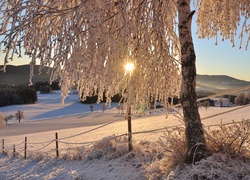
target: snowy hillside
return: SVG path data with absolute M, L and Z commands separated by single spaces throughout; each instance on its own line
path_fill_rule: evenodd
M 167 119 L 163 110 L 159 109 L 153 110 L 150 114 L 146 112 L 142 117 L 134 115 L 132 118 L 132 132 L 141 132 L 133 135 L 134 151 L 131 153 L 127 153 L 127 143 L 119 144 L 121 137 L 111 142 L 116 148 L 115 152 L 109 152 L 105 155 L 96 157 L 100 151 L 94 143 L 100 141 L 98 146 L 105 152 L 106 145 L 100 142 L 106 142 L 105 138 L 120 135 L 126 138 L 123 134 L 127 133 L 127 121 L 123 116 L 119 115 L 116 109 L 117 104 L 111 104 L 111 107 L 107 107 L 103 113 L 102 108 L 102 104 L 94 104 L 94 111 L 91 113 L 89 105 L 79 104 L 78 96 L 74 94 L 70 94 L 64 104 L 60 104 L 60 94 L 39 94 L 39 99 L 37 103 L 32 105 L 17 105 L 5 107 L 1 107 L 0 111 L 7 115 L 15 113 L 18 110 L 23 110 L 25 118 L 20 124 L 14 120 L 10 121 L 10 125 L 5 128 L 0 130 L 0 138 L 5 140 L 5 147 L 11 149 L 12 145 L 16 144 L 17 152 L 21 152 L 20 157 L 11 157 L 0 154 L 0 180 L 12 179 L 28 180 L 51 179 L 82 179 L 86 180 L 93 179 L 100 179 L 104 180 L 109 179 L 119 180 L 128 179 L 156 179 L 160 174 L 157 167 L 148 167 L 146 162 L 156 156 L 153 151 L 146 156 L 141 153 L 144 146 L 158 141 L 160 137 L 164 135 L 165 127 L 174 127 L 182 125 L 178 118 L 176 117 L 181 110 L 176 109 L 177 112 L 170 113 Z M 194 168 L 190 167 L 184 168 L 179 167 L 174 171 L 168 173 L 169 180 L 175 174 L 175 179 L 185 179 L 191 171 L 205 171 L 215 167 L 222 163 L 235 164 L 236 169 L 227 170 L 228 174 L 222 176 L 225 177 L 235 177 L 235 173 L 239 167 L 245 178 L 250 178 L 250 166 L 236 159 L 231 159 L 222 155 L 219 158 L 215 155 Z M 218 124 L 222 121 L 225 122 L 239 121 L 250 118 L 250 106 L 242 108 L 237 107 L 225 108 L 209 107 L 207 111 L 202 107 L 200 111 L 204 126 Z M 82 146 L 85 142 L 95 146 L 94 154 L 80 160 L 74 159 L 74 154 L 79 154 L 86 152 L 76 147 Z M 57 131 L 62 143 L 59 143 L 60 155 L 59 161 L 56 159 L 54 138 Z M 28 137 L 28 158 L 23 160 L 23 145 L 24 137 Z M 45 141 L 53 141 L 47 147 L 37 151 L 42 146 L 46 145 Z M 203 165 L 207 163 L 210 163 L 205 167 Z M 214 173 L 222 173 L 215 170 Z M 146 167 L 151 170 L 144 169 Z

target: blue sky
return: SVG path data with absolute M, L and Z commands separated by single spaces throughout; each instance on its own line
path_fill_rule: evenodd
M 215 45 L 216 40 L 215 38 L 211 39 L 199 39 L 196 34 L 197 28 L 195 21 L 196 21 L 196 14 L 193 19 L 192 25 L 192 29 L 194 45 L 196 54 L 196 65 L 198 74 L 217 75 L 227 75 L 239 79 L 243 80 L 250 81 L 250 48 L 247 50 L 245 50 L 246 41 L 248 37 L 245 33 L 241 50 L 239 48 L 239 44 L 240 42 L 238 38 L 238 34 L 235 37 L 235 47 L 233 47 L 229 40 L 221 41 L 221 37 L 218 38 L 218 45 Z M 237 34 L 238 33 L 242 30 L 239 26 Z
M 219 41 L 218 45 L 215 47 L 215 39 L 208 40 L 204 39 L 198 39 L 196 35 L 193 40 L 194 40 L 194 44 L 196 53 L 197 63 L 197 74 L 220 75 L 226 75 L 234 77 L 238 79 L 250 81 L 250 52 L 248 49 L 246 52 L 245 48 L 239 49 L 239 45 L 236 44 L 234 49 L 229 41 L 223 42 Z

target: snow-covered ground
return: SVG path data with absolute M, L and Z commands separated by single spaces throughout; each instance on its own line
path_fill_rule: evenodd
M 11 120 L 6 128 L 0 130 L 0 138 L 5 140 L 5 147 L 9 148 L 15 143 L 17 152 L 23 153 L 23 141 L 26 136 L 28 139 L 28 151 L 31 152 L 42 148 L 39 152 L 45 152 L 49 151 L 51 158 L 45 157 L 40 160 L 29 158 L 25 159 L 8 157 L 0 154 L 0 180 L 11 179 L 18 179 L 22 180 L 27 179 L 86 179 L 147 179 L 142 168 L 135 163 L 133 159 L 124 157 L 108 160 L 104 158 L 88 160 L 64 160 L 60 158 L 60 160 L 55 159 L 55 143 L 47 144 L 55 139 L 55 131 L 59 136 L 59 149 L 67 149 L 60 151 L 60 154 L 67 152 L 71 147 L 86 145 L 86 143 L 94 144 L 93 143 L 111 135 L 122 135 L 127 133 L 127 121 L 123 116 L 119 115 L 116 108 L 117 104 L 113 103 L 102 112 L 102 104 L 93 104 L 94 108 L 92 113 L 89 106 L 78 102 L 78 95 L 74 94 L 70 94 L 63 105 L 60 102 L 60 94 L 38 94 L 38 103 L 29 105 L 16 105 L 0 108 L 0 112 L 2 112 L 6 115 L 14 114 L 17 110 L 23 111 L 25 117 L 20 124 L 15 120 Z M 181 126 L 181 123 L 177 117 L 178 113 L 174 112 L 170 113 L 167 119 L 165 113 L 160 109 L 155 109 L 150 114 L 146 112 L 142 117 L 134 115 L 132 118 L 132 132 L 145 132 L 133 134 L 133 141 L 147 140 L 150 141 L 157 141 L 164 132 L 161 128 L 170 127 Z M 237 121 L 250 118 L 250 106 L 242 108 L 236 107 L 225 108 L 209 107 L 208 109 L 202 108 L 200 110 L 202 121 L 205 126 L 228 122 Z M 182 110 L 175 109 L 177 112 Z M 78 144 L 69 144 L 71 143 L 80 143 Z

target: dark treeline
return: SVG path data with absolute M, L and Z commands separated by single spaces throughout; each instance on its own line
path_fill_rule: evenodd
M 50 93 L 51 90 L 60 90 L 59 82 L 52 82 L 51 84 L 48 82 L 35 82 L 37 83 L 33 83 L 35 84 L 33 85 L 36 90 L 39 91 L 43 91 L 43 93 Z
M 84 104 L 93 104 L 97 102 L 98 96 L 96 95 L 91 97 L 87 96 L 85 101 L 80 101 Z M 111 98 L 111 101 L 114 102 L 120 102 L 122 100 L 122 96 L 120 94 L 116 94 L 115 96 Z M 104 92 L 103 95 L 103 101 L 100 102 L 106 102 L 106 97 Z
M 96 103 L 98 98 L 96 94 L 95 96 L 89 97 L 91 96 L 87 96 L 86 99 L 87 100 L 81 101 L 83 104 L 92 104 Z M 123 103 L 123 100 L 125 99 L 123 99 L 121 94 L 117 94 L 111 98 L 111 101 L 114 102 L 119 102 Z M 175 105 L 179 103 L 179 98 L 177 97 L 172 98 L 174 99 L 170 98 L 168 100 L 169 104 L 171 104 Z M 103 101 L 100 102 L 106 102 L 106 97 L 104 92 L 103 95 Z M 158 104 L 157 106 L 156 104 L 156 108 L 162 108 L 163 106 Z M 150 106 L 152 107 L 149 107 L 153 109 L 154 107 L 154 103 L 152 102 Z
M 37 91 L 32 87 L 21 85 L 15 85 L 5 84 L 1 84 L 0 87 L 0 107 L 5 106 L 19 104 L 28 104 L 35 103 L 37 100 Z

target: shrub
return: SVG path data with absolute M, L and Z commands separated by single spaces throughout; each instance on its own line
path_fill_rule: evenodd
M 52 82 L 51 84 L 48 82 L 38 82 L 34 83 L 33 87 L 37 90 L 35 91 L 40 91 L 40 89 L 43 85 L 45 87 L 46 86 L 50 86 L 52 90 L 60 90 L 60 87 L 59 82 Z
M 207 111 L 207 109 L 210 105 L 210 102 L 209 101 L 205 101 L 204 100 L 203 105 L 206 109 Z
M 166 129 L 166 131 L 162 137 L 160 138 L 158 143 L 161 147 L 156 154 L 156 156 L 150 163 L 145 166 L 147 179 L 162 179 L 162 177 L 165 177 L 169 173 L 171 169 L 175 168 L 176 166 L 180 164 L 184 164 L 187 157 L 187 145 L 185 135 L 185 129 L 181 127 L 177 127 L 170 129 Z
M 127 145 L 127 138 L 123 136 L 119 137 L 111 136 L 107 136 L 109 137 L 106 137 L 96 143 L 89 149 L 88 158 L 89 159 L 98 159 L 104 157 L 104 156 L 109 159 L 113 159 L 121 156 L 127 153 L 128 150 Z
M 208 128 L 207 129 L 205 133 L 206 135 L 207 145 L 210 152 L 214 154 L 215 153 L 220 153 L 227 154 L 231 156 L 242 156 L 249 157 L 250 159 L 250 151 L 249 147 L 250 141 L 250 130 L 249 132 L 250 124 L 250 119 L 246 120 L 244 120 L 240 122 L 233 122 L 229 124 L 220 124 L 220 125 Z
M 248 101 L 247 97 L 245 93 L 239 93 L 235 99 L 235 104 L 240 105 L 244 105 L 248 103 Z
M 5 115 L 4 120 L 7 126 L 8 121 L 13 119 L 14 116 L 12 115 L 8 115 L 10 116 L 6 116 Z
M 52 92 L 52 88 L 48 85 L 44 85 L 46 86 L 40 86 L 40 93 L 43 94 L 47 94 Z
M 25 118 L 24 117 L 24 115 L 23 111 L 18 110 L 16 114 L 15 112 L 15 116 L 16 118 L 19 122 L 20 124 L 21 119 Z
M 161 156 L 156 156 L 153 161 L 145 165 L 147 179 L 183 179 L 184 176 L 187 179 L 250 179 L 250 168 L 245 168 L 250 162 L 250 151 L 249 147 L 250 143 L 250 134 L 249 130 L 250 126 L 250 119 L 239 122 L 233 122 L 229 124 L 222 124 L 205 128 L 205 133 L 208 152 L 210 156 L 193 165 L 185 165 L 185 160 L 187 156 L 187 147 L 185 137 L 185 128 L 180 128 L 172 129 L 172 131 L 168 130 L 160 139 L 159 143 L 161 144 L 163 150 Z

